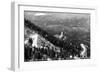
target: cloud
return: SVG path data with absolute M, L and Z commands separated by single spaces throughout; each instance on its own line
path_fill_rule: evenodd
M 38 16 L 43 16 L 48 14 L 45 13 L 36 13 L 33 15 Z

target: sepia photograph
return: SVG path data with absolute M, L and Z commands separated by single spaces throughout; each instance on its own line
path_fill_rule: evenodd
M 88 59 L 92 58 L 91 57 L 91 50 L 90 41 L 91 43 L 90 36 L 90 14 L 88 13 L 83 13 L 65 12 L 58 12 L 40 11 L 30 11 L 26 10 L 25 12 L 24 10 L 24 62 L 28 62 L 43 61 L 68 60 Z

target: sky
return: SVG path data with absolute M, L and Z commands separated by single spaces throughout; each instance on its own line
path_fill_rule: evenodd
M 74 13 L 62 12 L 64 13 L 58 12 L 47 12 L 33 11 L 25 11 L 24 14 L 25 19 L 27 19 L 34 23 L 38 26 L 46 30 L 52 30 L 57 31 L 68 30 L 73 31 L 71 30 L 89 32 L 90 30 L 90 14 L 85 14 L 87 13 L 83 14 L 85 13 Z

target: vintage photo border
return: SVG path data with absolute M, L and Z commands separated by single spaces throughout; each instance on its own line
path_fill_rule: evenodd
M 71 67 L 76 66 L 74 67 L 79 66 L 79 67 L 82 66 L 89 66 L 94 65 L 92 66 L 96 65 L 97 57 L 96 53 L 97 47 L 94 46 L 96 46 L 95 43 L 95 39 L 92 38 L 95 36 L 96 27 L 95 29 L 96 25 L 96 8 L 94 7 L 89 7 L 89 9 L 87 5 L 87 7 L 85 6 L 86 7 L 82 6 L 82 8 L 80 5 L 81 8 L 78 7 L 73 5 L 71 6 L 62 7 L 56 6 L 58 7 L 54 6 L 46 6 L 34 5 L 31 3 L 27 4 L 25 3 L 13 2 L 11 8 L 12 8 L 11 11 L 11 39 L 12 37 L 11 44 L 12 44 L 11 47 L 11 69 L 15 71 L 24 70 L 26 70 L 29 69 L 27 70 L 34 69 L 32 70 L 37 69 L 44 69 L 48 67 L 51 68 L 55 68 L 55 66 L 60 67 Z M 20 22 L 21 20 L 19 19 L 22 19 L 20 12 L 20 10 L 23 10 L 19 8 L 22 6 L 25 7 L 40 7 L 41 9 L 41 7 L 60 9 L 58 8 L 63 9 L 61 8 L 67 9 L 71 9 L 82 10 L 80 9 L 85 10 L 90 10 L 90 14 L 93 14 L 93 16 L 91 17 L 93 21 L 92 22 L 94 23 L 90 23 L 91 30 L 90 34 L 91 32 L 91 44 L 93 44 L 93 46 L 91 46 L 92 51 L 91 51 L 93 58 L 89 60 L 90 59 L 86 60 L 72 60 L 71 63 L 68 61 L 66 63 L 66 60 L 62 61 L 56 61 L 50 62 L 52 61 L 44 62 L 34 62 L 32 66 L 32 63 L 28 64 L 30 63 L 25 64 L 21 59 L 22 58 L 21 55 L 20 45 L 21 39 L 20 37 L 22 36 L 20 35 L 22 31 L 21 32 Z M 79 65 L 77 65 L 78 63 L 79 61 Z M 92 49 L 95 48 L 95 50 Z M 69 64 L 66 64 L 67 63 Z M 83 63 L 85 64 L 82 64 Z M 41 67 L 38 67 L 39 66 Z

